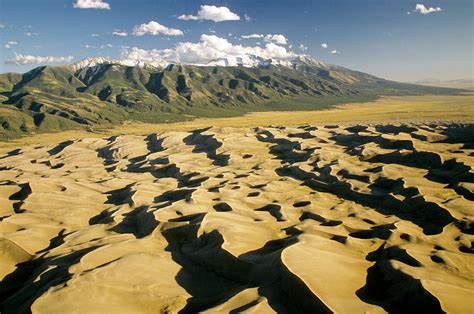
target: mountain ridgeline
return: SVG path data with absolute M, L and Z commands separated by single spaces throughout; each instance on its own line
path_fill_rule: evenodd
M 275 110 L 306 110 L 326 108 L 337 103 L 371 100 L 380 95 L 403 95 L 427 93 L 453 93 L 457 90 L 435 88 L 389 81 L 367 74 L 332 65 L 328 65 L 310 58 L 300 58 L 294 60 L 290 66 L 272 65 L 257 67 L 246 67 L 200 66 L 171 64 L 163 68 L 148 66 L 126 66 L 119 63 L 93 63 L 88 65 L 42 66 L 23 74 L 10 73 L 0 74 L 0 138 L 8 139 L 34 132 L 50 132 L 72 129 L 99 129 L 130 120 L 149 122 L 165 122 L 178 121 L 199 117 L 214 117 L 233 116 L 252 111 Z

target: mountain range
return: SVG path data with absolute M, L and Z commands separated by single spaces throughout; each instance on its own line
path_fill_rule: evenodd
M 325 108 L 337 103 L 371 100 L 381 95 L 396 95 L 454 93 L 458 90 L 437 88 L 390 81 L 372 75 L 325 63 L 307 56 L 299 56 L 292 60 L 280 61 L 255 59 L 243 60 L 217 60 L 205 65 L 164 64 L 160 63 L 137 63 L 101 58 L 88 58 L 71 65 L 55 66 L 41 66 L 23 74 L 13 73 L 0 74 L 0 138 L 9 139 L 35 132 L 50 132 L 71 129 L 92 129 L 110 126 L 128 120 L 151 122 L 165 122 L 185 120 L 200 117 L 234 116 L 252 111 L 273 110 L 307 110 Z
M 463 79 L 445 80 L 441 80 L 432 78 L 429 78 L 414 82 L 414 84 L 416 84 L 436 87 L 440 87 L 455 88 L 473 90 L 474 88 L 474 79 Z

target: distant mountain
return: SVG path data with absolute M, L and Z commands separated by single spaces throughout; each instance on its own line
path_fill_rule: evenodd
M 251 111 L 315 109 L 339 102 L 367 100 L 383 94 L 449 93 L 455 90 L 439 89 L 389 81 L 367 74 L 332 65 L 304 56 L 300 56 L 290 61 L 254 59 L 250 60 L 216 60 L 207 66 L 154 63 L 139 63 L 126 60 L 109 60 L 102 58 L 88 58 L 72 65 L 62 66 L 40 66 L 24 74 L 8 73 L 0 75 L 0 137 L 9 138 L 33 132 L 55 131 L 78 128 L 89 128 L 105 127 L 128 120 L 137 120 L 151 122 L 176 121 L 187 119 L 191 116 L 199 117 L 232 116 Z
M 473 90 L 474 88 L 474 79 L 460 79 L 450 80 L 428 79 L 423 79 L 425 80 L 416 81 L 415 84 L 430 86 L 439 87 L 455 88 L 468 89 Z

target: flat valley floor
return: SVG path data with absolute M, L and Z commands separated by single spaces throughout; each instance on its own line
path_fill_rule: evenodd
M 109 312 L 119 313 L 194 312 L 304 313 L 427 312 L 470 313 L 473 308 L 474 274 L 473 242 L 474 194 L 474 125 L 467 123 L 411 123 L 400 123 L 339 125 L 329 124 L 253 127 L 218 127 L 156 133 L 67 140 L 57 144 L 36 144 L 8 150 L 0 156 L 0 279 L 0 312 L 5 313 L 32 312 L 36 313 Z
M 374 101 L 362 103 L 342 104 L 325 110 L 303 111 L 271 111 L 253 112 L 240 116 L 224 118 L 197 118 L 189 121 L 157 124 L 129 121 L 117 126 L 95 128 L 91 131 L 79 130 L 72 130 L 55 133 L 41 133 L 6 142 L 0 141 L 0 152 L 6 152 L 22 146 L 33 144 L 52 144 L 77 138 L 92 137 L 101 137 L 121 135 L 147 135 L 151 133 L 158 133 L 172 131 L 188 131 L 215 126 L 220 127 L 253 127 L 275 125 L 301 125 L 306 124 L 319 125 L 332 124 L 343 125 L 366 124 L 412 122 L 430 122 L 435 124 L 447 121 L 469 123 L 474 122 L 474 91 L 466 91 L 466 93 L 458 95 L 431 95 L 409 96 L 384 96 Z

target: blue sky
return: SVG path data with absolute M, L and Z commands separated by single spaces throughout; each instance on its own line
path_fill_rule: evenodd
M 202 41 L 202 33 L 224 38 L 234 45 L 257 47 L 257 42 L 264 48 L 266 39 L 242 39 L 241 35 L 258 34 L 282 34 L 287 40 L 286 44 L 274 42 L 289 51 L 300 54 L 304 53 L 326 62 L 340 65 L 390 79 L 412 81 L 428 78 L 446 79 L 473 78 L 473 0 L 432 0 L 428 1 L 394 0 L 315 0 L 311 1 L 269 0 L 222 1 L 122 0 L 96 0 L 107 4 L 110 9 L 88 9 L 74 8 L 75 0 L 0 0 L 0 33 L 1 39 L 0 72 L 12 71 L 23 72 L 44 63 L 58 64 L 68 63 L 69 57 L 73 57 L 72 62 L 91 56 L 101 56 L 113 58 L 123 57 L 123 51 L 136 47 L 143 51 L 167 49 L 183 42 L 197 43 Z M 241 19 L 217 22 L 199 18 L 198 13 L 202 4 L 226 8 Z M 146 34 L 142 36 L 133 35 L 134 27 L 154 21 L 168 28 L 182 31 L 183 35 L 174 36 Z M 15 59 L 17 55 L 37 57 L 54 57 L 49 59 L 40 59 L 20 65 L 7 61 Z M 422 10 L 414 11 L 417 3 L 423 4 L 426 9 L 433 8 L 433 13 L 421 14 Z M 195 19 L 177 19 L 181 15 L 194 15 Z M 111 34 L 115 32 L 128 34 L 123 37 Z M 322 48 L 322 43 L 327 43 L 327 48 Z M 306 50 L 300 50 L 302 44 Z

